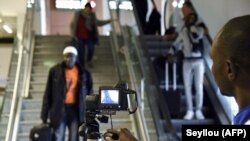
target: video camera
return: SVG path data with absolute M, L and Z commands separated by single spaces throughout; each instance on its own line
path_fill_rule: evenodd
M 93 139 L 97 139 L 100 138 L 99 128 L 99 124 L 96 120 L 96 117 L 100 122 L 104 123 L 108 123 L 108 117 L 104 115 L 115 115 L 117 110 L 118 111 L 127 111 L 131 114 L 135 113 L 137 109 L 137 101 L 136 92 L 133 90 L 128 89 L 128 85 L 127 82 L 122 81 L 118 83 L 117 83 L 115 87 L 109 86 L 101 86 L 99 89 L 99 93 L 97 94 L 90 95 L 86 96 L 85 103 L 86 101 L 86 114 L 85 123 L 80 126 L 79 131 L 79 135 L 82 136 Z M 129 104 L 128 102 L 128 98 L 132 93 L 135 97 L 135 102 L 134 102 L 136 105 L 134 109 L 130 110 Z M 111 124 L 112 126 L 112 121 Z

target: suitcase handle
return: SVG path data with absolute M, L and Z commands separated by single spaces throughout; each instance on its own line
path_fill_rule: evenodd
M 169 89 L 169 63 L 170 62 L 166 61 L 165 66 L 165 90 L 168 91 Z M 176 79 L 176 64 L 177 63 L 173 62 L 173 90 L 176 90 L 177 87 L 176 84 L 177 86 L 176 82 L 177 84 Z

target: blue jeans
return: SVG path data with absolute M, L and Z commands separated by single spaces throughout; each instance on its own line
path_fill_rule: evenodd
M 79 42 L 78 50 L 79 62 L 82 63 L 80 64 L 84 66 L 85 65 L 85 58 L 88 60 L 86 60 L 88 62 L 92 60 L 94 54 L 95 48 L 94 42 L 93 41 L 89 39 L 90 40 L 86 40 L 80 39 Z M 87 56 L 85 57 L 85 55 L 85 53 Z M 87 54 L 85 52 L 87 51 Z
M 61 122 L 59 126 L 55 131 L 56 141 L 64 141 L 65 139 L 65 135 L 66 127 L 68 127 L 69 133 L 68 141 L 77 141 L 79 140 L 78 133 L 78 123 L 77 112 L 76 107 L 78 106 L 72 105 L 65 105 L 65 111 L 61 119 Z

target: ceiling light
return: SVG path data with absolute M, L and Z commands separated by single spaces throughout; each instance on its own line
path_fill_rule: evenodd
M 87 2 L 87 0 L 56 0 L 56 4 L 55 2 L 56 5 L 55 5 L 57 9 L 80 9 L 84 8 L 84 6 Z M 92 5 L 94 3 L 91 3 L 91 7 Z
M 91 7 L 94 8 L 96 7 L 96 3 L 93 1 L 89 2 L 91 3 Z
M 5 24 L 4 23 L 3 28 L 7 33 L 12 34 L 13 32 L 13 30 L 9 27 L 11 26 L 9 26 Z
M 178 2 L 177 1 L 173 1 L 172 4 L 173 7 L 176 8 L 178 4 Z
M 133 7 L 131 2 L 129 1 L 122 1 L 119 5 L 119 9 L 126 10 L 133 10 Z M 110 8 L 113 9 L 117 9 L 117 5 L 116 1 L 109 1 Z
M 119 4 L 119 9 L 128 10 L 133 10 L 133 7 L 131 2 L 129 1 L 122 1 L 120 5 Z

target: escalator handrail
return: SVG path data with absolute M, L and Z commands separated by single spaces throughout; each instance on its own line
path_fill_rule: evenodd
M 136 121 L 135 124 L 137 125 L 136 128 L 135 135 L 137 135 L 139 139 L 146 141 L 149 141 L 149 137 L 146 126 L 145 125 L 145 119 L 143 119 L 144 117 L 142 116 L 142 112 L 139 107 L 138 109 L 136 110 L 140 112 L 136 112 L 134 116 Z M 119 31 L 117 33 L 115 26 L 113 22 L 111 23 L 113 31 L 115 32 L 111 32 L 111 36 L 114 44 L 112 47 L 113 54 L 115 63 L 117 70 L 119 78 L 119 80 L 122 80 L 121 71 L 119 65 L 120 61 L 119 60 L 119 56 L 118 58 L 117 53 L 119 50 L 118 38 L 116 38 L 120 35 L 116 34 L 120 32 Z M 124 52 L 126 59 L 126 61 L 130 62 L 129 58 L 128 57 L 128 51 L 126 49 L 128 48 L 125 48 L 125 52 Z M 127 64 L 128 70 L 130 72 L 131 72 L 131 68 L 132 64 L 130 63 Z M 115 19 L 112 14 L 113 14 L 111 8 L 109 7 L 111 18 L 111 19 Z M 119 24 L 118 23 L 118 27 L 120 31 L 121 32 L 122 32 L 121 25 Z M 124 34 L 122 33 L 120 33 L 124 40 L 125 40 Z M 119 13 L 116 13 L 118 18 Z M 134 84 L 132 84 L 132 88 L 134 85 Z M 128 102 L 131 104 L 131 101 Z M 131 80 L 132 82 L 133 83 L 133 80 Z M 139 132 L 137 131 L 140 130 Z M 138 127 L 139 125 L 139 129 Z M 131 79 L 131 76 L 130 77 Z
M 14 39 L 13 48 L 12 50 L 10 62 L 13 63 L 14 59 L 14 56 L 17 54 L 14 52 L 18 51 L 14 48 L 17 48 L 18 43 L 18 39 L 16 38 Z M 0 109 L 0 115 L 4 114 L 3 113 L 3 110 L 5 105 L 5 101 L 7 98 L 8 97 L 7 92 L 7 88 L 6 86 L 5 91 L 3 96 L 2 103 Z M 11 70 L 15 68 L 12 67 L 14 66 L 10 64 L 9 67 L 8 72 L 8 76 L 7 85 L 10 85 L 9 82 L 11 74 Z M 0 116 L 0 121 L 2 121 L 2 117 L 4 116 Z
M 150 71 L 152 76 L 150 77 L 152 82 L 151 83 L 152 85 L 156 85 L 156 94 L 158 95 L 156 99 L 157 100 L 157 104 L 159 104 L 160 105 L 156 107 L 156 105 L 155 101 L 151 101 L 150 104 L 154 107 L 150 107 L 154 109 L 160 108 L 161 111 L 163 115 L 163 119 L 165 120 L 167 126 L 166 127 L 167 132 L 171 133 L 172 134 L 176 134 L 176 131 L 172 124 L 170 115 L 167 106 L 168 108 L 166 101 L 164 100 L 162 92 L 160 90 L 159 86 L 160 86 L 156 80 L 156 73 L 152 73 L 154 72 L 154 70 L 148 56 L 149 56 L 146 49 L 145 48 L 141 48 L 146 57 Z M 137 12 L 135 7 L 134 0 L 131 0 L 132 3 L 134 8 L 134 13 L 136 20 L 136 21 L 138 25 L 140 37 L 140 42 L 142 47 L 146 46 L 144 45 L 145 41 L 143 37 L 143 33 L 138 16 Z M 157 119 L 153 118 L 155 123 L 158 136 L 161 138 L 160 136 L 166 136 L 165 131 L 163 131 L 160 124 L 163 124 L 158 121 L 160 121 L 159 116 L 153 115 L 154 116 L 159 119 Z M 151 99 L 150 97 L 149 99 Z
M 29 52 L 32 33 L 34 12 L 35 10 L 35 4 L 33 3 L 31 8 L 27 7 L 23 28 L 23 33 L 22 37 L 21 44 L 18 44 L 18 58 L 16 75 L 14 83 L 14 87 L 13 92 L 11 104 L 10 114 L 9 118 L 6 132 L 5 141 L 10 141 L 14 139 L 16 134 L 13 132 L 18 132 L 16 131 L 20 128 L 14 126 L 20 126 L 16 124 L 20 122 L 15 120 L 21 115 L 17 115 L 17 111 L 16 111 L 21 104 L 19 103 L 20 98 L 22 99 L 23 90 L 25 86 L 20 84 L 25 83 L 24 80 L 20 80 L 21 76 L 26 76 L 24 75 L 28 72 L 24 72 L 24 74 L 21 74 L 21 67 L 24 67 L 22 66 L 27 65 L 27 61 L 29 61 L 22 56 L 28 57 L 29 56 Z M 22 87 L 20 88 L 19 89 L 19 84 Z

